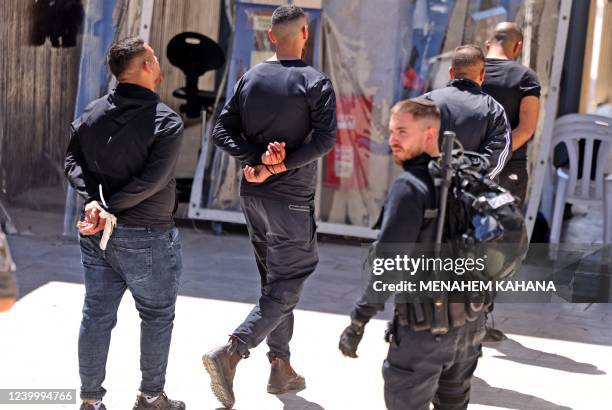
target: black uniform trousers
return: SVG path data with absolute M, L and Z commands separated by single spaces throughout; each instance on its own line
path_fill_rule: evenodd
M 293 311 L 298 302 L 305 280 L 315 269 L 318 262 L 318 257 L 313 205 L 249 196 L 243 196 L 240 201 L 245 217 L 261 280 L 261 295 L 257 304 L 244 321 L 233 333 L 238 342 L 237 352 L 247 358 L 248 350 L 257 346 L 266 338 L 269 349 L 268 358 L 279 357 L 288 360 L 290 355 L 289 344 L 292 337 L 294 321 Z
M 428 331 L 413 331 L 407 326 L 397 326 L 387 357 L 383 364 L 384 392 L 386 407 L 391 410 L 429 410 L 432 402 L 436 410 L 446 410 L 467 409 L 470 396 L 471 379 L 481 355 L 481 344 L 485 334 L 483 314 L 478 320 L 456 328 L 450 328 L 447 334 L 436 337 Z

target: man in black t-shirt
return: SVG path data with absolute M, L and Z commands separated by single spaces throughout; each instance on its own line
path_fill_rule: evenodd
M 525 200 L 528 184 L 527 159 L 527 143 L 532 137 L 536 128 L 539 109 L 540 83 L 537 74 L 528 67 L 522 65 L 516 61 L 521 55 L 523 44 L 523 35 L 517 24 L 512 22 L 502 22 L 497 25 L 491 39 L 486 42 L 487 55 L 485 62 L 485 77 L 482 87 L 483 91 L 491 96 L 503 106 L 512 132 L 512 155 L 499 177 L 499 184 L 509 190 L 514 196 L 519 198 L 521 207 Z M 500 341 L 507 337 L 498 329 L 487 327 L 485 341 Z M 488 312 L 493 310 L 492 304 Z
M 521 54 L 523 43 L 523 38 L 521 30 L 514 22 L 502 22 L 497 25 L 491 39 L 486 42 L 487 56 L 485 63 L 485 75 L 482 87 L 483 91 L 491 96 L 504 107 L 512 132 L 512 156 L 500 175 L 500 184 L 511 191 L 513 195 L 519 198 L 522 205 L 525 199 L 528 184 L 527 161 L 527 143 L 533 136 L 537 122 L 539 110 L 540 84 L 537 74 L 528 67 L 522 65 L 516 61 Z
M 300 7 L 282 6 L 274 10 L 269 37 L 276 46 L 276 56 L 253 67 L 237 82 L 234 92 L 219 117 L 213 133 L 214 145 L 242 162 L 244 175 L 240 190 L 241 202 L 261 279 L 261 295 L 257 304 L 241 325 L 232 332 L 228 344 L 204 354 L 203 362 L 211 377 L 211 387 L 219 401 L 228 409 L 234 404 L 233 381 L 237 363 L 249 355 L 249 351 L 267 338 L 271 368 L 267 391 L 276 394 L 305 388 L 305 380 L 291 368 L 289 344 L 293 330 L 293 310 L 298 302 L 304 282 L 315 269 L 318 261 L 314 215 L 314 201 L 317 166 L 317 160 L 331 150 L 336 141 L 336 105 L 333 87 L 327 76 L 304 63 L 300 58 L 308 37 L 307 19 Z

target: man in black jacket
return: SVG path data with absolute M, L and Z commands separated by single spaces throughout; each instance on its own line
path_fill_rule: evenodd
M 383 366 L 384 395 L 387 408 L 394 410 L 428 410 L 432 402 L 435 409 L 466 409 L 469 401 L 471 378 L 477 364 L 484 335 L 484 319 L 480 313 L 471 321 L 465 321 L 464 303 L 450 303 L 446 305 L 452 314 L 445 334 L 436 334 L 433 330 L 436 325 L 433 312 L 433 304 L 423 296 L 418 303 L 405 303 L 409 300 L 396 296 L 395 312 L 388 354 Z M 371 255 L 391 261 L 398 256 L 404 255 L 416 259 L 435 242 L 437 199 L 436 189 L 427 165 L 439 155 L 438 137 L 440 128 L 440 113 L 434 104 L 424 97 L 398 102 L 392 109 L 389 127 L 390 133 L 389 141 L 395 162 L 404 170 L 393 183 L 387 195 L 380 219 L 380 234 L 371 249 Z M 385 301 L 394 293 L 373 287 L 373 276 L 388 284 L 397 282 L 386 280 L 373 271 L 369 273 L 369 282 L 364 294 L 351 313 L 351 324 L 344 330 L 338 346 L 344 355 L 354 358 L 366 324 L 377 312 L 383 310 Z M 421 269 L 413 283 L 430 280 L 428 274 Z
M 116 89 L 90 104 L 79 118 L 72 123 L 72 133 L 65 161 L 65 171 L 70 183 L 86 203 L 84 219 L 78 223 L 86 292 L 79 338 L 79 362 L 81 381 L 82 410 L 97 410 L 105 408 L 101 401 L 106 391 L 102 386 L 111 334 L 116 321 L 117 310 L 125 290 L 130 289 L 141 318 L 140 366 L 142 374 L 140 392 L 133 409 L 185 409 L 184 403 L 168 399 L 163 390 L 182 263 L 180 237 L 173 220 L 176 203 L 174 172 L 180 148 L 183 126 L 181 117 L 160 101 L 155 91 L 161 79 L 160 66 L 152 48 L 141 39 L 129 38 L 113 43 L 108 54 L 109 68 L 118 81 Z
M 480 90 L 484 79 L 484 68 L 485 58 L 483 52 L 478 46 L 470 45 L 463 45 L 455 49 L 450 70 L 450 81 L 447 87 L 432 91 L 425 95 L 433 100 L 440 109 L 442 129 L 446 131 L 454 131 L 465 150 L 477 152 L 486 156 L 490 163 L 488 178 L 493 179 L 497 177 L 511 156 L 511 138 L 509 125 L 503 107 L 491 97 Z
M 267 391 L 274 394 L 305 388 L 305 380 L 291 368 L 289 345 L 293 330 L 293 310 L 298 302 L 304 282 L 315 269 L 318 261 L 314 215 L 314 202 L 317 161 L 334 146 L 336 137 L 336 107 L 334 91 L 328 77 L 303 62 L 301 56 L 308 37 L 307 19 L 300 7 L 282 6 L 274 10 L 269 37 L 277 49 L 274 57 L 253 67 L 236 84 L 234 92 L 221 113 L 213 133 L 214 144 L 243 163 L 244 175 L 240 189 L 241 201 L 261 280 L 261 295 L 257 304 L 242 324 L 232 332 L 229 343 L 204 355 L 203 362 L 210 375 L 213 392 L 225 407 L 230 408 L 234 403 L 233 380 L 237 363 L 242 358 L 248 357 L 249 351 L 267 338 L 271 370 Z

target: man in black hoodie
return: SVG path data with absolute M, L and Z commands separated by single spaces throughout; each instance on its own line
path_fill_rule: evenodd
M 213 135 L 214 144 L 243 163 L 244 175 L 240 189 L 241 201 L 261 280 L 261 295 L 257 304 L 241 325 L 233 331 L 229 343 L 204 355 L 203 361 L 211 377 L 212 389 L 224 406 L 231 408 L 234 403 L 233 379 L 239 359 L 248 357 L 249 351 L 267 339 L 271 369 L 267 390 L 271 395 L 304 388 L 306 381 L 291 368 L 289 344 L 293 331 L 293 310 L 298 303 L 304 282 L 315 269 L 318 261 L 314 215 L 314 202 L 317 161 L 334 147 L 336 136 L 336 107 L 334 91 L 330 79 L 322 73 L 304 63 L 300 58 L 309 35 L 306 15 L 299 7 L 281 6 L 274 11 L 269 37 L 276 46 L 276 56 L 253 67 L 236 84 L 233 95 L 226 104 L 216 124 Z
M 81 410 L 103 410 L 102 399 L 106 391 L 102 386 L 112 330 L 116 322 L 117 310 L 125 290 L 130 289 L 141 318 L 140 366 L 142 374 L 140 393 L 133 409 L 177 410 L 186 408 L 183 402 L 168 399 L 163 390 L 182 263 L 180 235 L 172 220 L 176 205 L 174 172 L 180 148 L 183 126 L 181 117 L 160 101 L 155 87 L 161 82 L 160 66 L 152 48 L 140 38 L 129 38 L 113 43 L 108 54 L 109 68 L 118 81 L 116 89 L 90 104 L 79 118 L 72 123 L 72 133 L 65 161 L 65 172 L 71 185 L 85 200 L 84 220 L 78 223 L 86 292 L 79 338 L 79 364 L 81 380 Z

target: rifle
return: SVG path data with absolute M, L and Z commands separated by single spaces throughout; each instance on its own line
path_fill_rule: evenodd
M 454 171 L 451 165 L 452 159 L 452 151 L 456 134 L 451 131 L 444 131 L 441 146 L 441 161 L 440 165 L 441 173 L 441 184 L 440 189 L 437 225 L 434 249 L 436 258 L 440 258 L 445 224 L 448 195 Z M 449 327 L 449 321 L 446 296 L 444 293 L 438 292 L 434 295 L 434 305 L 431 332 L 434 335 L 438 335 L 447 334 Z M 436 265 L 434 272 L 434 278 L 437 280 L 440 276 Z

